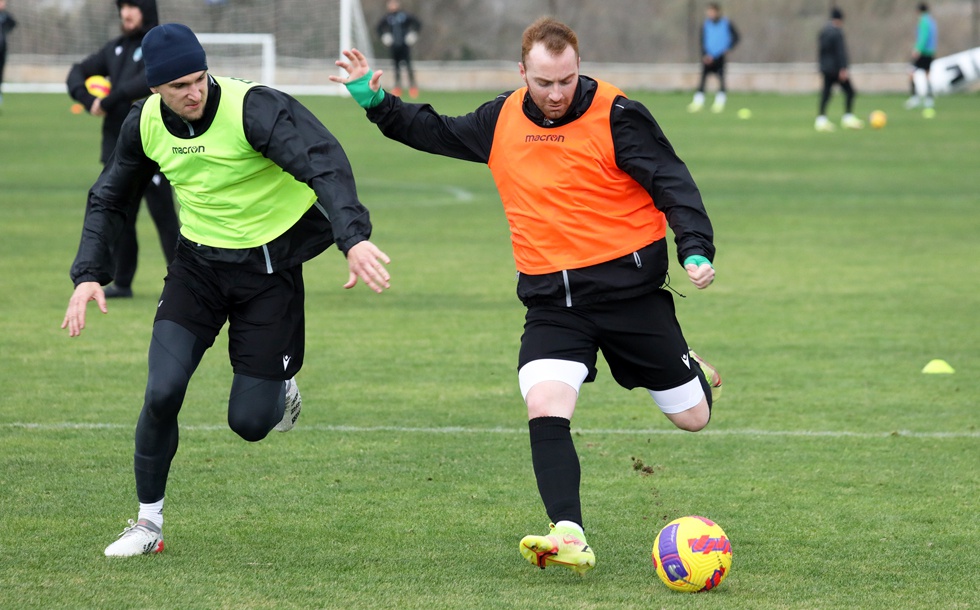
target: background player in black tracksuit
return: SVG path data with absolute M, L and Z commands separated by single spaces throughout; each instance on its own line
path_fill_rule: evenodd
M 833 131 L 835 127 L 826 117 L 826 110 L 831 94 L 832 89 L 835 84 L 840 86 L 845 96 L 845 113 L 841 120 L 842 127 L 850 129 L 860 129 L 864 123 L 852 113 L 855 94 L 850 78 L 848 53 L 842 28 L 844 16 L 840 9 L 834 7 L 831 11 L 829 21 L 820 32 L 818 38 L 818 60 L 823 79 L 823 86 L 820 99 L 819 112 L 815 124 L 816 131 Z
M 133 102 L 146 97 L 151 93 L 145 79 L 141 45 L 144 35 L 158 23 L 156 0 L 116 0 L 120 16 L 122 35 L 110 41 L 98 51 L 72 66 L 67 78 L 67 85 L 70 96 L 84 106 L 94 116 L 103 116 L 101 153 L 100 162 L 107 163 L 114 150 L 122 125 Z M 179 228 L 170 182 L 158 171 L 151 178 L 142 194 L 158 231 L 163 251 L 168 264 L 173 261 Z M 138 207 L 136 205 L 112 251 L 115 267 L 114 284 L 105 289 L 106 298 L 133 296 L 131 287 L 138 263 L 138 245 L 136 229 Z M 85 85 L 86 78 L 96 75 L 106 76 L 111 82 L 111 93 L 101 100 L 88 92 Z
M 379 22 L 376 27 L 377 33 L 383 44 L 391 50 L 395 73 L 395 86 L 392 92 L 396 95 L 401 95 L 402 89 L 401 67 L 403 63 L 408 76 L 409 88 L 409 95 L 414 98 L 418 95 L 414 72 L 411 62 L 410 47 L 415 43 L 421 24 L 415 16 L 401 9 L 400 0 L 387 0 L 387 13 Z
M 7 0 L 0 0 L 0 86 L 2 86 L 4 69 L 6 58 L 6 38 L 9 32 L 16 27 L 16 22 L 12 15 L 6 9 Z M 0 91 L 0 103 L 2 103 L 2 91 Z

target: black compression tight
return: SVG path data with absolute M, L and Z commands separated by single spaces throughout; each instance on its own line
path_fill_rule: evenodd
M 239 374 L 234 374 L 228 406 L 228 421 L 230 428 L 246 441 L 255 442 L 263 439 L 283 417 L 285 405 L 285 385 L 282 381 L 260 379 Z
M 163 498 L 171 464 L 177 450 L 179 435 L 177 418 L 191 377 L 208 347 L 206 343 L 178 324 L 165 320 L 155 321 L 149 352 L 149 372 L 143 407 L 136 427 L 134 465 L 138 500 L 144 503 L 156 502 Z M 233 379 L 228 408 L 228 420 L 230 427 L 246 441 L 259 441 L 281 420 L 284 410 L 284 385 L 282 381 L 260 379 L 236 374 Z

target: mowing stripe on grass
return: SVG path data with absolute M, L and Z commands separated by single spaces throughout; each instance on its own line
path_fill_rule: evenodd
M 868 432 L 818 430 L 771 430 L 749 429 L 702 430 L 698 435 L 719 436 L 776 437 L 880 438 L 897 437 L 939 439 L 980 438 L 980 431 L 950 432 L 946 431 L 922 432 L 904 430 Z M 295 427 L 294 432 L 331 432 L 364 433 L 388 432 L 425 434 L 528 434 L 525 428 L 432 427 L 311 425 Z M 0 424 L 0 428 L 46 431 L 68 430 L 133 429 L 134 424 L 65 422 L 55 423 L 40 423 L 14 422 Z M 619 435 L 685 435 L 691 433 L 676 429 L 573 429 L 574 434 Z M 229 427 L 222 425 L 182 425 L 181 429 L 191 431 L 226 431 Z

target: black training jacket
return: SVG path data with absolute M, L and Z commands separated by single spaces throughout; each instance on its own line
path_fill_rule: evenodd
M 289 95 L 264 85 L 249 89 L 244 100 L 244 133 L 253 148 L 313 189 L 321 205 L 315 205 L 289 230 L 264 246 L 237 250 L 200 246 L 180 237 L 177 256 L 192 256 L 202 264 L 218 267 L 234 267 L 260 273 L 270 273 L 306 262 L 334 243 L 345 254 L 354 245 L 370 238 L 371 224 L 368 211 L 358 200 L 351 166 L 339 142 L 309 110 Z M 89 193 L 88 207 L 78 252 L 69 274 L 75 285 L 87 281 L 96 281 L 104 285 L 111 281 L 114 267 L 109 254 L 109 244 L 115 243 L 130 207 L 139 203 L 135 195 L 160 168 L 144 154 L 140 130 L 140 117 L 145 100 L 133 106 L 122 127 L 118 144 Z M 209 94 L 203 117 L 192 123 L 185 122 L 161 103 L 165 125 L 172 134 L 191 141 L 210 127 L 220 101 L 221 91 L 215 80 L 209 78 Z
M 674 235 L 679 261 L 694 254 L 714 259 L 713 231 L 697 187 L 686 166 L 677 155 L 653 116 L 641 103 L 619 96 L 611 108 L 611 126 L 617 165 L 650 193 L 658 210 L 663 212 Z M 507 92 L 484 104 L 472 113 L 456 117 L 439 116 L 430 105 L 405 103 L 395 96 L 387 94 L 379 105 L 367 111 L 368 118 L 377 125 L 385 136 L 422 151 L 485 164 L 489 161 L 496 123 L 505 99 L 512 92 Z M 661 239 L 633 254 L 586 268 L 536 276 L 520 275 L 517 294 L 526 305 L 551 304 L 562 306 L 626 298 L 655 290 L 664 284 L 668 267 L 666 240 Z M 525 117 L 544 127 L 556 127 L 575 120 L 589 108 L 596 90 L 596 80 L 581 75 L 574 100 L 567 114 L 557 121 L 548 120 L 526 95 L 523 105 Z
M 138 6 L 143 14 L 143 29 L 129 36 L 121 36 L 111 40 L 98 51 L 72 66 L 68 74 L 66 84 L 70 96 L 89 110 L 96 98 L 86 91 L 85 81 L 88 77 L 97 75 L 106 76 L 111 82 L 111 93 L 99 103 L 106 114 L 103 118 L 100 162 L 106 163 L 115 146 L 120 130 L 132 103 L 150 95 L 150 90 L 146 83 L 141 45 L 145 33 L 158 24 L 156 0 L 134 0 L 126 3 Z
M 818 37 L 818 61 L 821 72 L 825 74 L 836 75 L 843 69 L 848 68 L 849 62 L 848 53 L 842 29 L 828 22 L 820 31 Z

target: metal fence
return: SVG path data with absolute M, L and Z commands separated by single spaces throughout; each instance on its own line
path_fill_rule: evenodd
M 571 25 L 580 37 L 583 58 L 598 62 L 671 63 L 697 60 L 698 31 L 706 2 L 701 0 L 403 0 L 403 6 L 417 15 L 424 25 L 414 56 L 421 60 L 513 60 L 519 55 L 521 30 L 536 17 L 551 13 Z M 743 39 L 731 60 L 749 63 L 805 62 L 814 60 L 816 35 L 833 3 L 844 10 L 847 39 L 854 63 L 886 63 L 906 60 L 913 44 L 917 0 L 730 0 L 721 2 L 723 9 L 739 28 Z M 325 47 L 323 31 L 336 29 L 336 0 L 158 0 L 161 21 L 182 21 L 198 31 L 268 33 L 276 34 L 279 55 L 308 58 L 332 56 L 335 50 Z M 114 0 L 8 0 L 9 9 L 21 24 L 9 38 L 9 54 L 79 55 L 91 52 L 117 33 L 118 22 Z M 940 55 L 979 46 L 980 0 L 932 0 L 931 5 L 940 30 Z M 384 14 L 384 0 L 361 0 L 368 23 L 372 25 Z

